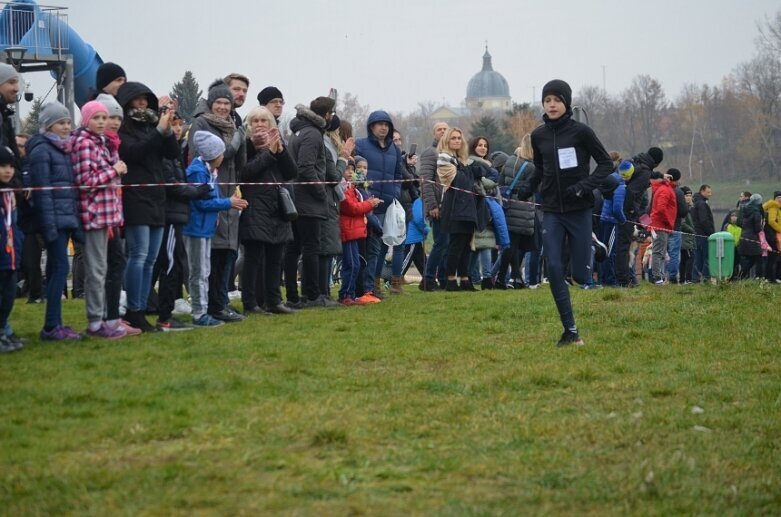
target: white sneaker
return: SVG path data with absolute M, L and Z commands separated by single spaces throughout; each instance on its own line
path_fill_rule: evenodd
M 530 289 L 538 289 L 540 288 L 540 284 L 531 284 L 527 287 Z
M 191 305 L 185 300 L 181 298 L 175 301 L 174 308 L 172 312 L 173 315 L 191 315 L 192 311 Z
M 237 300 L 241 298 L 241 291 L 237 290 L 233 291 L 228 292 L 229 300 Z

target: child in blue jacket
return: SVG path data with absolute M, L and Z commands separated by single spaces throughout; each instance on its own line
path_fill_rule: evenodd
M 23 235 L 17 224 L 16 199 L 13 191 L 0 191 L 0 216 L 2 216 L 3 223 L 0 229 L 0 329 L 5 329 L 15 301 L 17 288 L 16 281 L 17 271 L 21 264 Z M 8 189 L 12 188 L 11 182 L 15 171 L 14 166 L 16 159 L 13 153 L 6 146 L 0 146 L 0 189 Z M 22 347 L 21 342 L 12 342 L 4 332 L 0 336 L 0 353 L 7 353 L 16 351 Z
M 189 291 L 191 299 L 193 325 L 204 327 L 212 327 L 222 325 L 222 321 L 216 319 L 207 314 L 208 294 L 211 254 L 211 241 L 216 229 L 218 212 L 234 208 L 240 210 L 248 207 L 247 202 L 235 194 L 230 198 L 221 197 L 217 180 L 219 168 L 224 158 L 225 144 L 222 139 L 207 131 L 197 131 L 192 138 L 193 153 L 197 156 L 186 169 L 188 183 L 207 184 L 212 186 L 210 197 L 190 201 L 190 219 L 182 231 L 185 238 L 189 268 Z

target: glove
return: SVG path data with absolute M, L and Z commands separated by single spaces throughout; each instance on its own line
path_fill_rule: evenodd
M 582 199 L 584 192 L 582 187 L 578 184 L 575 184 L 568 187 L 567 188 L 564 193 L 564 199 L 575 200 Z
M 517 193 L 517 198 L 520 200 L 525 201 L 529 199 L 533 194 L 529 188 L 522 185 L 522 186 L 518 188 Z
M 81 244 L 84 244 L 85 240 L 85 235 L 83 230 L 79 228 L 79 229 L 73 231 L 72 236 L 73 241 L 77 242 Z
M 197 198 L 200 199 L 206 199 L 210 197 L 212 190 L 211 184 L 205 183 L 197 186 L 196 191 L 198 195 Z

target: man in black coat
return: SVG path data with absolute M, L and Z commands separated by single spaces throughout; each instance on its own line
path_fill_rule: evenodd
M 697 194 L 693 195 L 694 205 L 692 211 L 692 218 L 694 225 L 696 236 L 696 244 L 693 269 L 693 281 L 697 282 L 701 281 L 704 282 L 710 279 L 708 259 L 708 237 L 715 232 L 715 228 L 713 216 L 711 209 L 709 205 L 709 200 L 712 194 L 712 189 L 708 184 L 703 184 L 700 188 Z
M 634 173 L 631 178 L 626 184 L 626 191 L 624 203 L 624 211 L 627 221 L 619 226 L 616 248 L 616 257 L 615 261 L 616 277 L 620 287 L 634 287 L 636 283 L 629 262 L 629 252 L 635 226 L 643 212 L 642 207 L 644 195 L 650 186 L 654 168 L 659 166 L 663 160 L 664 155 L 662 150 L 657 147 L 651 147 L 647 152 L 639 154 L 632 159 L 634 166 Z

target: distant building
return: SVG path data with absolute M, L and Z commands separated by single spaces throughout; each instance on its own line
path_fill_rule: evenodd
M 512 109 L 512 101 L 510 95 L 508 82 L 501 74 L 493 69 L 491 55 L 486 44 L 485 52 L 483 56 L 483 65 L 481 71 L 472 77 L 468 83 L 465 103 L 468 110 L 473 111 L 504 111 Z
M 484 115 L 502 113 L 512 109 L 512 100 L 509 93 L 509 86 L 507 80 L 498 72 L 493 70 L 492 57 L 486 44 L 482 69 L 469 80 L 464 104 L 460 107 L 454 107 L 444 104 L 434 111 L 431 118 L 436 122 L 446 122 L 451 125 L 458 124 L 463 125 L 467 120 Z

